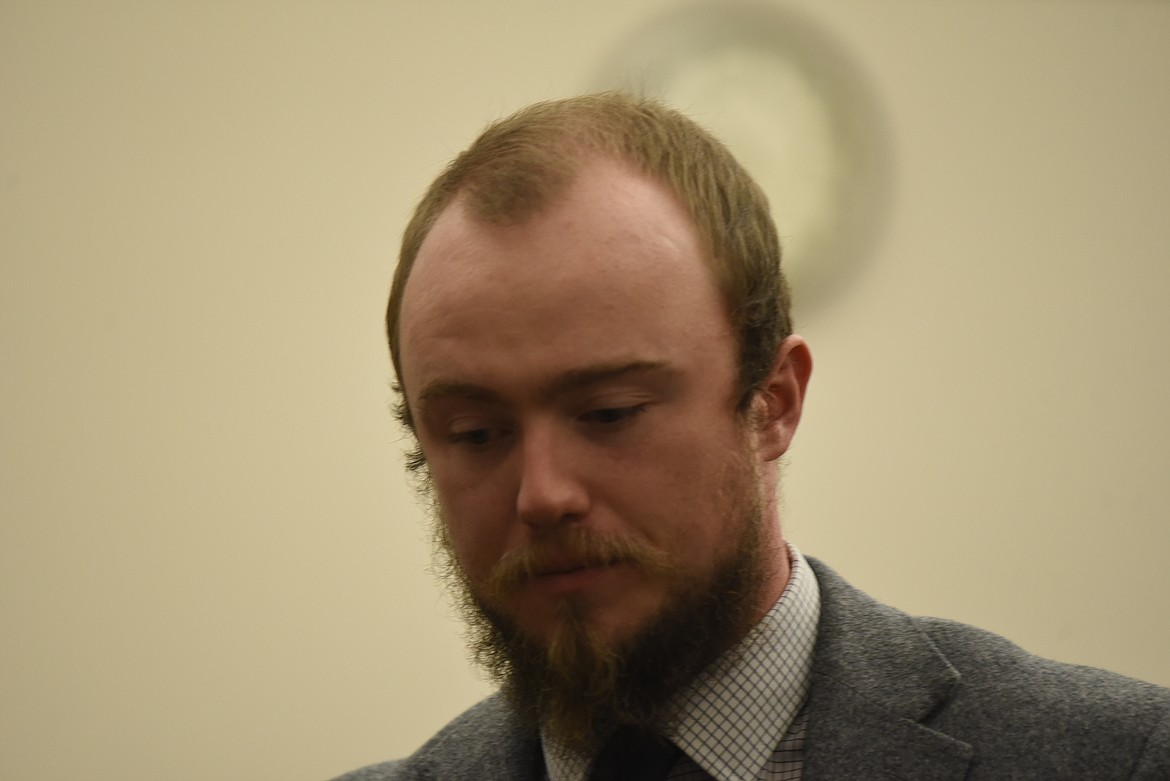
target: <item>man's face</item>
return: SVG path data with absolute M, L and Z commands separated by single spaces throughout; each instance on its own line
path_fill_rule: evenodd
M 666 610 L 682 584 L 705 583 L 737 552 L 756 504 L 758 462 L 751 429 L 736 413 L 737 343 L 688 214 L 669 190 L 615 162 L 589 165 L 564 196 L 519 226 L 486 225 L 467 215 L 458 201 L 441 214 L 422 246 L 406 289 L 401 312 L 401 376 L 454 554 L 477 598 L 538 643 L 552 644 L 571 619 L 616 648 Z M 781 547 L 775 531 L 765 523 L 761 543 L 770 551 Z

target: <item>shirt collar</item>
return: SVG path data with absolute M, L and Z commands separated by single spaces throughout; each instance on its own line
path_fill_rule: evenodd
M 669 736 L 694 762 L 716 781 L 756 778 L 797 715 L 808 692 L 820 604 L 819 589 L 814 572 L 797 549 L 788 544 L 791 571 L 788 585 L 773 607 L 736 647 L 730 650 L 709 666 L 679 695 L 674 726 Z M 592 758 L 575 753 L 542 734 L 542 742 L 549 781 L 583 781 Z

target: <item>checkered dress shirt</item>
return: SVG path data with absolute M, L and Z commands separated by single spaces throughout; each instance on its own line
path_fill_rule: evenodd
M 738 646 L 719 658 L 680 695 L 679 718 L 668 736 L 684 753 L 668 776 L 668 781 L 795 781 L 801 778 L 806 717 L 802 709 L 808 691 L 820 603 L 819 588 L 810 566 L 794 546 L 788 545 L 792 569 L 788 585 L 776 604 Z M 546 737 L 542 740 L 548 781 L 585 781 L 591 758 L 574 753 Z

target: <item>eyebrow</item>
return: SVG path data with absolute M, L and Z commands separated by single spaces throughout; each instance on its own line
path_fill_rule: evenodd
M 593 385 L 605 381 L 614 380 L 633 375 L 670 372 L 670 366 L 665 361 L 651 361 L 635 360 L 635 361 L 608 363 L 570 370 L 554 380 L 545 391 L 547 395 L 552 396 Z
M 635 360 L 600 364 L 572 369 L 556 377 L 539 392 L 542 397 L 549 398 L 603 382 L 619 379 L 633 375 L 657 373 L 674 373 L 669 364 L 663 361 Z M 418 403 L 420 408 L 437 401 L 453 398 L 502 404 L 503 399 L 498 393 L 482 386 L 466 382 L 438 380 L 426 385 L 419 394 Z

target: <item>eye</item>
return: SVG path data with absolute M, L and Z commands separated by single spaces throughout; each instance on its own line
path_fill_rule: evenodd
M 646 410 L 647 404 L 630 405 L 632 406 L 602 408 L 591 410 L 581 415 L 579 419 L 588 423 L 594 423 L 606 426 L 611 426 L 629 421 Z
M 467 431 L 452 433 L 449 438 L 449 442 L 476 445 L 482 445 L 487 443 L 491 438 L 491 431 L 488 429 L 475 429 Z
M 486 427 L 472 427 L 451 431 L 447 438 L 449 443 L 460 445 L 467 445 L 473 447 L 483 447 L 507 435 L 509 431 L 502 427 L 484 426 Z

